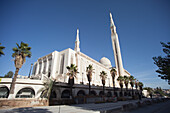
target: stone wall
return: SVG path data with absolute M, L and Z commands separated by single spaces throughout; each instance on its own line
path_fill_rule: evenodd
M 11 100 L 5 99 L 0 99 L 0 107 L 26 107 L 41 106 L 47 106 L 48 105 L 48 101 L 44 99 L 15 99 Z

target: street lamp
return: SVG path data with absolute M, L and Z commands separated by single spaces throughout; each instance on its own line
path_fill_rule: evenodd
M 33 64 L 32 62 L 31 65 L 31 66 L 28 78 L 30 78 L 31 71 Z

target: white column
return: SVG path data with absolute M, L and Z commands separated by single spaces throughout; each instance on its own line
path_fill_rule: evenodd
M 56 71 L 57 65 L 56 67 L 57 63 L 57 54 L 58 53 L 54 52 L 52 54 L 52 62 L 51 66 L 52 64 L 51 69 L 51 77 L 55 79 L 56 77 Z

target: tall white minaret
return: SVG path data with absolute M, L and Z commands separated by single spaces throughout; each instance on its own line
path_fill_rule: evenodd
M 73 49 L 77 52 L 81 52 L 80 51 L 79 43 L 80 45 L 79 36 L 79 29 L 77 29 L 77 34 L 75 44 L 75 48 Z
M 118 37 L 116 30 L 116 27 L 113 21 L 112 15 L 110 12 L 110 19 L 111 23 L 110 27 L 111 31 L 111 37 L 112 43 L 114 54 L 115 62 L 118 76 L 119 75 L 124 76 L 124 70 L 122 62 L 122 58 L 121 55 L 119 42 Z

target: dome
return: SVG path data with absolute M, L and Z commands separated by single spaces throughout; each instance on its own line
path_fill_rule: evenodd
M 105 57 L 104 57 L 102 58 L 101 58 L 99 62 L 105 66 L 109 68 L 112 67 L 111 63 L 109 59 Z

